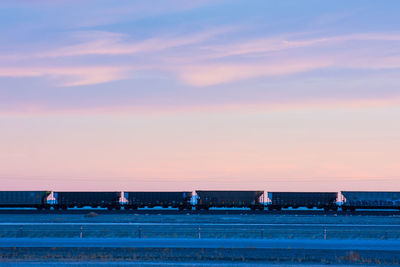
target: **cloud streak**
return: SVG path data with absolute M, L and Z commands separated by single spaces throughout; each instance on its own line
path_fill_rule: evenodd
M 324 46 L 342 43 L 359 41 L 363 42 L 368 41 L 400 41 L 400 34 L 392 33 L 359 33 L 326 37 L 312 38 L 304 38 L 304 35 L 310 35 L 306 33 L 299 33 L 295 34 L 289 34 L 266 38 L 256 39 L 235 44 L 211 46 L 208 48 L 215 53 L 211 53 L 211 55 L 216 58 L 220 57 L 239 56 L 272 52 L 309 47 Z
M 61 83 L 62 86 L 75 86 L 113 81 L 129 77 L 125 71 L 130 68 L 135 69 L 160 70 L 173 73 L 185 83 L 194 86 L 207 86 L 247 79 L 254 77 L 284 75 L 325 68 L 400 68 L 400 49 L 391 49 L 391 55 L 387 55 L 384 48 L 400 42 L 400 34 L 357 34 L 319 38 L 285 38 L 281 36 L 242 42 L 238 41 L 233 44 L 223 45 L 204 45 L 204 43 L 218 37 L 225 30 L 219 29 L 182 36 L 162 38 L 158 37 L 135 42 L 127 41 L 128 36 L 123 34 L 106 32 L 79 32 L 78 36 L 86 35 L 89 40 L 76 44 L 53 49 L 48 51 L 16 56 L 21 61 L 44 60 L 42 61 L 65 59 L 69 57 L 85 57 L 93 55 L 108 57 L 114 66 L 74 67 L 55 67 L 51 66 L 40 68 L 26 66 L 10 68 L 1 67 L 0 76 L 20 77 L 45 76 L 74 76 L 71 82 Z M 359 44 L 342 51 L 341 48 L 355 42 Z M 120 55 L 127 55 L 128 59 L 120 59 Z M 380 45 L 379 49 L 375 49 L 374 45 Z
M 196 44 L 198 44 L 211 38 L 226 30 L 222 29 L 217 29 L 183 36 L 169 37 L 157 37 L 137 42 L 131 42 L 126 40 L 130 37 L 124 34 L 105 32 L 83 32 L 78 35 L 91 35 L 91 40 L 87 42 L 60 48 L 53 51 L 31 55 L 33 57 L 61 57 L 74 56 L 97 55 L 123 55 L 143 53 L 152 53 L 174 48 Z
M 194 86 L 208 86 L 223 83 L 227 83 L 260 76 L 271 76 L 291 74 L 330 66 L 332 64 L 327 60 L 314 61 L 308 60 L 303 60 L 298 62 L 293 61 L 275 62 L 248 64 L 208 64 L 184 67 L 178 70 L 181 79 L 187 84 Z
M 12 42 L 0 44 L 0 94 L 8 98 L 0 106 L 3 110 L 24 105 L 44 108 L 109 110 L 107 109 L 135 109 L 203 107 L 227 107 L 269 105 L 283 106 L 295 103 L 336 102 L 368 101 L 395 98 L 399 95 L 400 80 L 396 77 L 400 69 L 400 33 L 392 30 L 338 31 L 311 28 L 307 31 L 303 28 L 276 31 L 261 29 L 259 24 L 245 23 L 210 23 L 208 18 L 187 26 L 179 21 L 190 23 L 192 17 L 200 16 L 195 9 L 209 7 L 216 3 L 211 2 L 170 7 L 165 4 L 153 8 L 145 4 L 125 4 L 96 9 L 88 15 L 89 22 L 67 20 L 69 27 L 60 29 L 59 21 L 55 21 L 55 28 L 48 31 L 44 37 L 12 46 Z M 99 15 L 112 12 L 116 20 L 102 25 Z M 127 23 L 125 15 L 141 12 L 137 10 L 145 10 L 143 16 L 133 17 Z M 55 3 L 42 3 L 44 10 L 58 9 Z M 68 15 L 70 5 L 67 1 L 60 4 Z M 23 95 L 18 95 L 22 90 L 32 99 L 26 100 Z M 61 98 L 53 94 L 54 90 L 67 97 Z M 40 99 L 35 97 L 34 91 L 44 96 Z M 84 99 L 97 99 L 89 103 Z M 311 78 L 320 77 L 317 83 Z M 32 84 L 24 86 L 25 80 Z M 93 16 L 100 20 L 89 20 Z M 33 85 L 29 92 L 25 88 Z M 148 25 L 154 22 L 155 28 Z M 176 17 L 177 11 L 182 17 Z M 346 19 L 354 15 L 354 11 Z
M 60 67 L 56 66 L 52 67 L 30 67 L 11 68 L 0 68 L 0 76 L 17 78 L 20 77 L 50 77 L 51 79 L 55 79 L 59 81 L 58 86 L 62 86 L 66 87 L 98 84 L 126 78 L 131 69 L 128 67 L 112 67 L 108 66 L 104 67 L 98 66 L 90 67 Z

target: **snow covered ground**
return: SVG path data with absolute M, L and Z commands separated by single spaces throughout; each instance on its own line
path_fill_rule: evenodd
M 357 250 L 380 251 L 392 251 L 400 254 L 400 241 L 374 240 L 320 240 L 300 239 L 296 240 L 280 239 L 201 239 L 153 238 L 144 239 L 130 238 L 4 238 L 0 240 L 0 248 L 6 248 L 10 247 L 17 248 L 32 248 L 36 247 L 45 248 L 51 248 L 55 247 L 64 248 L 74 248 L 78 247 L 83 248 L 92 248 L 97 247 L 104 248 L 108 247 L 117 248 L 119 247 L 124 248 L 203 248 L 244 249 L 303 249 L 314 250 L 323 248 L 325 250 Z
M 114 214 L 100 213 L 96 216 L 62 213 L 36 214 L 0 214 L 0 244 L 1 266 L 54 266 L 52 262 L 57 261 L 57 266 L 98 266 L 91 263 L 112 264 L 109 266 L 126 266 L 131 263 L 140 266 L 212 266 L 211 262 L 222 266 L 260 266 L 264 264 L 286 266 L 310 264 L 353 265 L 393 265 L 400 264 L 400 217 L 396 215 L 385 216 L 331 215 L 241 214 L 221 214 L 217 215 L 195 214 L 168 215 L 164 214 L 132 214 L 126 213 Z
M 400 240 L 400 216 L 394 215 L 390 216 L 328 215 L 257 215 L 253 214 L 219 215 L 198 215 L 132 214 L 100 214 L 94 217 L 89 217 L 84 214 L 0 214 L 0 238 L 73 238 L 77 237 L 90 238 L 209 238 L 235 239 L 239 238 L 246 239 L 355 239 Z

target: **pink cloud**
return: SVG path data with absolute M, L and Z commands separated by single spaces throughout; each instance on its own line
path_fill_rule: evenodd
M 292 60 L 294 61 L 274 62 L 267 62 L 264 64 L 260 63 L 250 64 L 251 63 L 243 64 L 206 64 L 194 66 L 185 66 L 178 70 L 180 78 L 186 83 L 193 86 L 207 86 L 217 84 L 230 82 L 245 79 L 261 76 L 283 75 L 306 71 L 319 68 L 331 66 L 332 62 L 325 60 Z
M 400 41 L 400 34 L 396 33 L 360 33 L 317 38 L 304 38 L 305 33 L 298 33 L 296 34 L 289 34 L 272 37 L 256 39 L 244 42 L 219 46 L 210 46 L 209 49 L 216 52 L 213 56 L 218 57 L 224 57 L 228 56 L 270 52 L 314 46 L 323 46 L 335 44 L 352 41 Z
M 129 71 L 132 69 L 128 67 L 112 67 L 108 66 L 104 67 L 99 66 L 77 67 L 61 67 L 57 66 L 51 67 L 31 67 L 23 66 L 25 67 L 3 68 L 0 67 L 0 76 L 7 77 L 49 77 L 58 81 L 57 86 L 70 86 L 89 85 L 96 84 L 118 80 L 128 77 Z
M 222 28 L 186 35 L 156 37 L 134 42 L 129 40 L 129 36 L 117 33 L 96 31 L 76 32 L 72 35 L 75 44 L 52 49 L 45 52 L 33 52 L 15 56 L 15 63 L 22 67 L 0 67 L 0 76 L 19 77 L 44 77 L 48 76 L 60 80 L 59 85 L 64 86 L 72 86 L 96 84 L 123 79 L 132 76 L 128 69 L 152 71 L 164 71 L 173 74 L 186 84 L 193 86 L 207 86 L 264 76 L 273 76 L 293 74 L 317 69 L 332 68 L 357 68 L 362 69 L 395 68 L 400 67 L 400 50 L 391 43 L 400 41 L 400 35 L 395 33 L 363 33 L 317 38 L 303 37 L 307 34 L 290 34 L 246 41 L 235 41 L 221 45 L 211 42 L 218 39 L 220 34 L 233 31 L 232 29 Z M 62 61 L 68 62 L 68 57 L 77 57 L 86 64 L 92 60 L 84 57 L 91 55 L 98 55 L 100 60 L 104 55 L 108 57 L 106 62 L 99 66 L 83 67 L 64 66 Z M 29 67 L 33 61 L 43 61 L 43 67 Z M 12 62 L 13 55 L 4 55 L 3 61 Z M 354 42 L 362 42 L 357 46 L 348 46 Z M 392 47 L 389 56 L 387 52 L 387 46 Z M 126 55 L 126 59 L 121 59 L 120 55 Z M 59 65 L 55 66 L 52 61 L 56 61 Z M 183 48 L 178 50 L 174 48 Z
M 62 47 L 49 52 L 41 53 L 34 55 L 29 55 L 35 57 L 61 57 L 87 55 L 121 55 L 143 53 L 153 53 L 168 49 L 201 43 L 219 34 L 228 30 L 223 28 L 182 36 L 173 36 L 157 37 L 135 42 L 127 41 L 128 35 L 106 32 L 80 32 L 78 36 L 90 37 L 88 41 L 74 45 Z

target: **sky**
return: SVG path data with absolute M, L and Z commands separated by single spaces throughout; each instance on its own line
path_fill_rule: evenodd
M 400 21 L 398 17 L 399 1 L 346 0 L 332 1 L 308 0 L 269 1 L 209 0 L 198 1 L 168 0 L 137 1 L 75 0 L 23 0 L 19 1 L 3 0 L 0 4 L 0 145 L 0 180 L 3 190 L 183 190 L 206 189 L 288 191 L 400 190 Z

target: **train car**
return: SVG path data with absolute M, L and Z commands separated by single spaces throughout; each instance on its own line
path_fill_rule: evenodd
M 30 208 L 45 209 L 49 209 L 50 205 L 47 202 L 47 198 L 51 192 L 47 191 L 0 191 L 0 207 L 19 208 Z
M 66 209 L 75 207 L 79 208 L 88 207 L 96 208 L 101 207 L 99 208 L 117 209 L 121 208 L 120 200 L 121 192 L 54 192 L 54 196 L 56 199 L 56 204 L 53 205 L 55 209 Z
M 207 210 L 214 207 L 223 208 L 223 207 L 228 208 L 249 208 L 253 210 L 257 209 L 262 210 L 264 209 L 263 199 L 264 191 L 211 191 L 197 190 L 196 193 L 198 197 L 196 208 L 198 210 L 203 209 Z
M 342 206 L 342 210 L 346 211 L 347 210 L 355 211 L 357 209 L 400 209 L 400 192 L 394 191 L 341 191 L 341 193 L 344 197 L 344 202 Z
M 268 206 L 268 210 L 280 210 L 283 208 L 294 208 L 305 207 L 310 209 L 314 208 L 321 208 L 325 210 L 337 210 L 338 208 L 336 203 L 338 194 L 337 192 L 269 192 L 268 196 L 271 202 Z
M 125 209 L 135 209 L 147 207 L 150 208 L 157 207 L 157 206 L 165 208 L 171 207 L 172 208 L 177 208 L 181 210 L 186 209 L 192 209 L 191 199 L 192 197 L 192 192 L 124 192 L 124 195 L 128 202 L 128 203 L 124 205 Z

